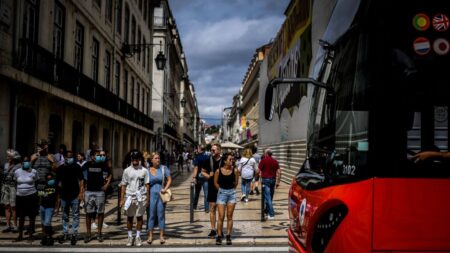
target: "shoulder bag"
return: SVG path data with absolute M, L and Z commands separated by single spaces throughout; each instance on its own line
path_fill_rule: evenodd
M 166 203 L 173 200 L 173 196 L 171 190 L 169 189 L 164 193 L 160 192 L 160 197 L 163 203 Z M 161 166 L 162 172 L 162 187 L 166 186 L 165 185 L 165 166 Z

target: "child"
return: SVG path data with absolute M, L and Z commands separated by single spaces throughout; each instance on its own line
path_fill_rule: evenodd
M 46 175 L 47 183 L 43 191 L 40 191 L 38 194 L 41 200 L 40 203 L 40 213 L 43 230 L 44 235 L 41 241 L 41 245 L 46 246 L 52 246 L 54 242 L 52 236 L 53 233 L 51 224 L 54 211 L 58 209 L 57 203 L 58 205 L 58 197 L 55 180 L 52 173 Z

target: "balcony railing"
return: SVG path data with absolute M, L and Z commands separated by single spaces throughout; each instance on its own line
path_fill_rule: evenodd
M 172 136 L 173 137 L 177 139 L 178 139 L 178 134 L 176 130 L 167 124 L 164 124 L 164 133 L 165 133 Z
M 81 73 L 75 68 L 61 60 L 55 58 L 53 54 L 35 43 L 21 39 L 19 47 L 19 53 L 14 62 L 15 67 L 35 77 L 85 100 L 90 102 L 123 117 L 148 129 L 153 130 L 153 119 L 149 117 L 122 99 L 112 92 L 100 85 L 92 79 Z
M 192 143 L 190 144 L 195 144 L 195 142 L 190 136 L 185 133 L 184 132 L 183 136 L 185 140 L 188 140 L 188 142 Z

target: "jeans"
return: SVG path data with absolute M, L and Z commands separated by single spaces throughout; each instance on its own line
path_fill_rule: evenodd
M 76 198 L 72 200 L 67 200 L 61 199 L 61 204 L 63 212 L 62 213 L 62 218 L 63 234 L 68 234 L 69 226 L 69 218 L 70 208 L 72 211 L 72 228 L 74 236 L 78 233 L 78 229 L 80 220 L 79 214 L 80 208 L 79 204 L 79 200 L 80 199 Z
M 49 208 L 41 206 L 40 207 L 40 211 L 41 221 L 44 227 L 45 226 L 51 226 L 52 219 L 53 215 L 54 208 Z
M 264 213 L 267 214 L 268 212 L 269 216 L 275 217 L 274 216 L 275 214 L 272 202 L 275 188 L 275 178 L 262 178 L 262 188 L 265 205 L 265 208 Z
M 254 178 L 248 179 L 241 178 L 241 190 L 243 195 L 246 195 L 247 199 L 248 198 L 250 191 L 251 183 L 253 179 Z
M 209 204 L 207 199 L 208 193 L 208 181 L 203 179 L 199 179 L 196 184 L 195 187 L 194 204 L 194 208 L 198 207 L 197 206 L 201 188 L 203 187 L 204 201 L 204 203 L 205 211 L 209 211 Z

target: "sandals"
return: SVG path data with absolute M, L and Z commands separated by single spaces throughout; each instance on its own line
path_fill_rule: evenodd
M 145 242 L 147 242 L 147 244 L 152 244 L 153 240 L 154 239 L 149 239 Z
M 160 244 L 165 244 L 165 239 L 163 238 L 160 239 Z

